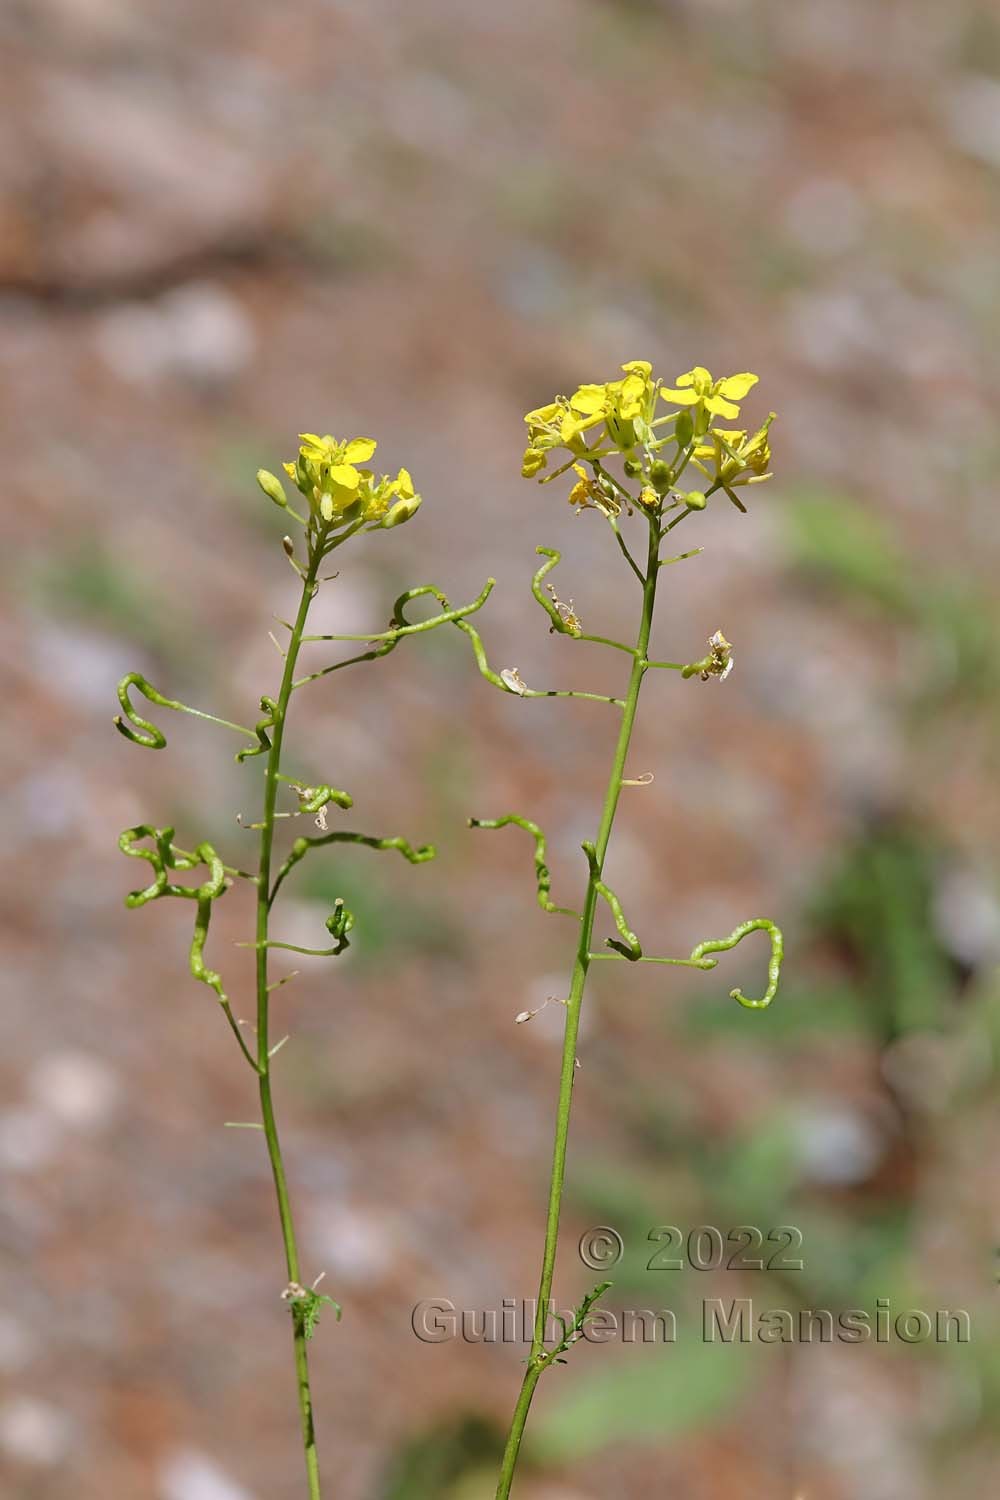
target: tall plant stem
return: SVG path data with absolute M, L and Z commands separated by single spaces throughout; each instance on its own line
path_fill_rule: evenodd
M 275 1117 L 272 1092 L 269 1035 L 268 944 L 271 895 L 271 868 L 279 771 L 285 723 L 294 680 L 295 667 L 322 557 L 322 547 L 316 544 L 303 579 L 303 592 L 289 641 L 274 717 L 271 744 L 266 764 L 263 815 L 261 824 L 256 916 L 257 1064 L 262 1122 L 273 1175 L 289 1283 L 300 1283 L 299 1254 L 282 1152 Z M 294 1351 L 309 1500 L 321 1500 L 319 1465 L 314 1427 L 306 1337 L 302 1320 L 293 1318 Z
M 514 1412 L 501 1465 L 495 1500 L 505 1500 L 510 1494 L 520 1447 L 535 1388 L 549 1361 L 545 1346 L 545 1333 L 555 1268 L 582 1003 L 591 960 L 591 945 L 598 890 L 619 800 L 642 682 L 645 674 L 659 568 L 660 525 L 657 518 L 650 516 L 647 564 L 643 582 L 642 613 L 621 726 L 595 844 L 595 852 L 582 911 L 581 928 L 567 1004 L 545 1238 L 531 1353 Z

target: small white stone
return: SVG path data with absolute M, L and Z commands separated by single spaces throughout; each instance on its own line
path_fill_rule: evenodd
M 953 141 L 970 155 L 993 166 L 1000 164 L 1000 81 L 983 75 L 968 74 L 960 81 L 949 87 L 942 97 L 942 110 L 949 133 Z
M 88 1053 L 67 1050 L 46 1054 L 31 1072 L 28 1083 L 29 1091 L 39 1106 L 62 1124 L 75 1129 L 95 1129 L 108 1121 L 113 1114 L 118 1094 L 118 1081 L 112 1069 L 99 1058 Z
M 12 1458 L 20 1462 L 41 1467 L 57 1464 L 65 1456 L 71 1442 L 71 1425 L 65 1413 L 45 1402 L 26 1396 L 18 1396 L 7 1401 L 0 1410 L 0 1447 Z
M 307 1232 L 318 1262 L 329 1266 L 333 1282 L 346 1281 L 359 1285 L 378 1281 L 388 1272 L 394 1261 L 396 1251 L 395 1238 L 390 1227 L 373 1213 L 361 1208 L 328 1205 L 312 1211 L 307 1217 Z
M 884 1154 L 884 1144 L 876 1130 L 862 1115 L 844 1108 L 832 1106 L 815 1108 L 802 1115 L 798 1123 L 796 1139 L 800 1164 L 805 1175 L 812 1181 L 830 1185 L 848 1185 L 865 1181 L 877 1167 Z
M 161 1465 L 158 1477 L 157 1494 L 160 1500 L 254 1500 L 254 1495 L 229 1476 L 209 1458 L 193 1450 L 180 1450 L 167 1457 Z

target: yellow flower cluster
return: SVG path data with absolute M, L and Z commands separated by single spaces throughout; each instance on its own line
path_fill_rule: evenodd
M 623 458 L 625 478 L 641 480 L 640 501 L 661 506 L 689 461 L 739 504 L 731 488 L 769 478 L 769 429 L 773 412 L 755 434 L 710 426 L 712 418 L 737 419 L 742 401 L 757 382 L 758 376 L 747 372 L 716 379 L 700 365 L 678 377 L 673 387 L 655 379 L 648 360 L 624 363 L 621 378 L 602 384 L 584 384 L 571 397 L 557 396 L 550 404 L 525 414 L 529 438 L 522 465 L 522 476 L 548 482 L 572 466 L 579 478 L 569 497 L 576 506 L 594 506 L 617 514 L 624 491 L 608 475 L 601 462 L 614 455 Z M 561 448 L 569 457 L 557 468 L 547 473 L 550 453 Z M 668 458 L 663 451 L 671 443 L 677 451 Z M 591 464 L 592 477 L 581 465 Z
M 525 414 L 530 438 L 522 466 L 523 477 L 531 477 L 547 465 L 547 453 L 554 448 L 564 447 L 575 457 L 587 459 L 615 452 L 627 452 L 651 440 L 658 385 L 651 378 L 652 367 L 648 361 L 633 361 L 622 366 L 623 378 L 609 383 L 582 385 L 570 399 L 559 396 L 549 405 Z M 596 441 L 592 444 L 586 439 L 590 432 Z
M 364 466 L 376 449 L 376 441 L 365 437 L 342 441 L 329 436 L 303 433 L 297 459 L 282 466 L 308 502 L 311 516 L 317 523 L 327 526 L 367 522 L 387 529 L 410 519 L 421 503 L 408 470 L 401 468 L 395 478 L 385 475 L 378 477 L 372 469 Z M 261 487 L 278 505 L 287 505 L 281 482 L 263 469 L 257 476 Z

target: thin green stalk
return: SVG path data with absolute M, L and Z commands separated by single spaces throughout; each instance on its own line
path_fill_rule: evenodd
M 582 913 L 581 926 L 567 1006 L 544 1248 L 531 1353 L 514 1412 L 501 1466 L 495 1500 L 505 1500 L 510 1494 L 520 1447 L 535 1388 L 550 1359 L 545 1347 L 545 1330 L 555 1268 L 582 1003 L 591 960 L 590 948 L 603 868 L 621 792 L 641 686 L 647 667 L 647 657 L 659 570 L 658 559 L 661 532 L 657 518 L 650 515 L 648 556 L 645 575 L 640 574 L 643 586 L 642 612 L 621 726 L 605 796 Z
M 322 556 L 322 547 L 317 541 L 303 576 L 303 592 L 290 637 L 274 715 L 271 745 L 267 759 L 258 874 L 256 919 L 257 1055 L 261 1115 L 274 1182 L 289 1284 L 300 1283 L 299 1254 L 284 1164 L 273 1105 L 269 1035 L 269 1008 L 268 955 L 271 867 L 281 752 L 288 706 L 293 687 L 296 662 Z M 319 1466 L 314 1426 L 305 1328 L 301 1320 L 293 1317 L 294 1351 L 303 1442 L 310 1500 L 321 1500 Z

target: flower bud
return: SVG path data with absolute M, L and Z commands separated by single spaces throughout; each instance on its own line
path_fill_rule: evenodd
M 684 494 L 684 501 L 689 508 L 695 510 L 705 510 L 707 503 L 706 496 L 700 491 L 694 490 Z
M 655 460 L 651 466 L 650 471 L 650 481 L 657 494 L 661 496 L 665 495 L 669 490 L 674 478 L 674 473 L 669 464 L 662 460 Z
M 288 504 L 287 496 L 279 479 L 272 473 L 262 468 L 257 471 L 256 478 L 261 489 L 275 504 L 282 508 L 286 508 Z
M 421 503 L 421 495 L 415 495 L 408 498 L 400 499 L 391 507 L 381 523 L 382 528 L 388 529 L 408 521 L 415 514 Z
M 640 477 L 643 472 L 643 467 L 640 461 L 630 458 L 626 458 L 623 463 L 623 471 L 628 478 L 633 479 Z

